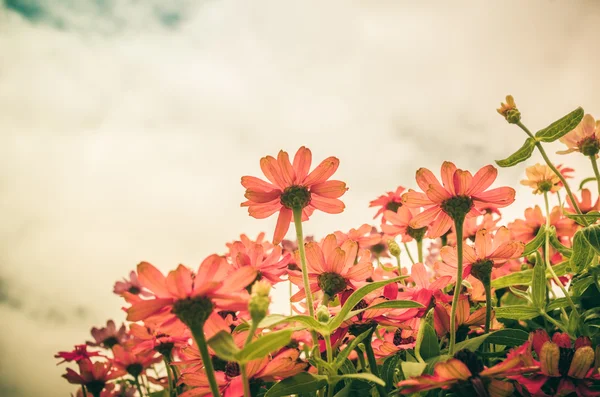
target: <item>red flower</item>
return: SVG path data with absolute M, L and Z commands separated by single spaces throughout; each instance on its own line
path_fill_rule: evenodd
M 102 353 L 96 352 L 91 352 L 87 351 L 87 345 L 83 344 L 79 345 L 75 345 L 74 350 L 68 352 L 64 351 L 62 352 L 58 352 L 53 358 L 61 358 L 64 360 L 56 364 L 58 365 L 66 362 L 71 362 L 73 361 L 78 362 L 82 360 L 91 358 L 92 357 L 103 357 Z
M 78 362 L 79 369 L 79 373 L 76 372 L 69 368 L 67 368 L 67 373 L 62 376 L 70 383 L 83 385 L 94 396 L 99 396 L 108 381 L 124 375 L 124 372 L 115 369 L 110 361 L 104 362 L 97 362 L 93 363 L 88 359 L 83 359 Z
M 469 217 L 481 215 L 483 210 L 491 204 L 499 208 L 507 206 L 514 202 L 515 190 L 509 187 L 501 187 L 486 191 L 497 177 L 497 169 L 490 165 L 483 167 L 473 176 L 470 172 L 459 169 L 451 162 L 444 162 L 441 168 L 442 184 L 436 179 L 432 172 L 424 168 L 419 169 L 416 174 L 416 181 L 424 193 L 420 193 L 411 189 L 402 196 L 403 204 L 409 207 L 426 207 L 427 209 L 412 220 L 410 226 L 416 229 L 424 227 L 429 225 L 429 237 L 433 238 L 441 236 L 449 230 L 455 218 L 464 216 Z

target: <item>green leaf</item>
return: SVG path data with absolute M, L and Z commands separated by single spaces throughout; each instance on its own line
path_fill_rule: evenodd
M 527 306 L 518 305 L 516 306 L 502 307 L 498 307 L 494 309 L 495 314 L 498 319 L 503 318 L 505 319 L 522 320 L 532 319 L 540 315 L 540 310 L 536 308 Z
M 570 259 L 570 266 L 578 273 L 582 272 L 591 262 L 596 254 L 588 239 L 584 232 L 588 227 L 577 231 L 574 236 L 573 241 L 573 253 Z M 594 240 L 598 236 L 594 236 L 595 232 L 590 234 Z M 598 226 L 592 226 L 593 228 L 597 229 Z
M 536 141 L 532 138 L 527 138 L 523 146 L 510 156 L 503 160 L 496 160 L 496 164 L 501 167 L 511 167 L 530 158 L 532 154 L 535 147 Z
M 291 340 L 293 330 L 286 329 L 284 330 L 272 332 L 265 334 L 254 341 L 246 345 L 241 351 L 236 354 L 237 360 L 240 363 L 245 363 L 252 360 L 263 358 L 272 352 L 280 349 L 288 344 Z
M 171 397 L 169 396 L 169 392 L 168 388 L 163 390 L 149 393 L 148 396 L 149 397 Z
M 328 335 L 330 334 L 329 329 L 325 324 L 321 323 L 314 318 L 309 316 L 303 315 L 286 316 L 277 314 L 268 316 L 260 322 L 258 328 L 271 328 L 277 325 L 281 324 L 298 323 L 302 324 L 309 330 L 313 330 L 324 336 Z
M 546 226 L 542 225 L 538 231 L 535 238 L 527 244 L 526 245 L 524 251 L 522 255 L 525 256 L 530 254 L 534 252 L 545 242 L 546 232 Z
M 538 253 L 538 258 L 535 265 L 533 270 L 532 287 L 532 301 L 534 305 L 539 309 L 545 308 L 546 304 L 546 272 L 545 265 Z
M 560 119 L 554 122 L 547 127 L 537 132 L 534 136 L 539 140 L 545 142 L 552 142 L 562 137 L 575 128 L 583 118 L 584 114 L 584 110 L 580 107 Z
M 561 254 L 569 259 L 572 255 L 572 249 L 569 248 L 563 245 L 557 238 L 554 226 L 552 226 L 552 232 L 550 236 L 550 242 L 553 247 Z
M 526 342 L 529 338 L 529 333 L 525 331 L 517 329 L 513 329 L 507 328 L 490 333 L 487 339 L 487 342 L 498 345 L 502 345 L 510 347 L 519 346 Z
M 594 250 L 596 254 L 600 255 L 600 225 L 593 225 L 584 228 L 580 230 L 589 244 Z
M 405 379 L 408 379 L 414 377 L 420 376 L 428 365 L 426 363 L 410 362 L 401 362 L 401 369 Z
M 594 177 L 589 177 L 582 180 L 579 186 L 579 190 L 581 190 L 585 187 L 583 186 L 589 182 L 595 181 L 597 179 Z
M 587 226 L 586 225 L 583 221 L 587 221 L 587 225 L 596 223 L 600 217 L 600 212 L 596 211 L 591 211 L 585 214 L 574 214 L 563 211 L 563 214 L 570 219 L 574 220 L 574 221 L 583 226 Z
M 386 382 L 386 388 L 388 391 L 392 390 L 393 385 L 396 383 L 396 375 L 398 364 L 401 359 L 400 354 L 396 354 L 387 358 L 384 362 L 380 370 L 380 375 L 382 379 Z
M 278 397 L 289 396 L 295 394 L 309 393 L 314 392 L 326 386 L 327 384 L 327 376 L 312 374 L 308 372 L 302 372 L 292 377 L 287 378 L 277 383 L 266 392 L 265 397 Z
M 241 351 L 235 343 L 231 334 L 225 331 L 220 331 L 207 341 L 207 344 L 211 347 L 218 357 L 224 360 L 231 361 L 238 361 L 237 356 Z
M 366 308 L 350 311 L 343 320 L 345 321 L 366 310 L 381 309 L 395 309 L 416 308 L 420 308 L 424 306 L 419 303 L 414 301 L 404 300 L 393 300 L 389 301 L 385 301 L 375 305 Z
M 359 302 L 368 294 L 391 283 L 399 281 L 407 277 L 406 276 L 402 276 L 391 279 L 370 283 L 353 292 L 342 307 L 337 315 L 330 320 L 327 325 L 331 333 L 338 328 L 343 322 L 346 317 Z
M 353 379 L 366 381 L 371 382 L 385 387 L 385 382 L 378 377 L 370 373 L 355 373 L 353 374 L 347 374 L 334 376 L 330 377 L 330 382 L 334 383 L 340 380 L 349 379 Z
M 346 359 L 349 355 L 358 345 L 363 340 L 368 337 L 372 335 L 372 329 L 369 329 L 356 337 L 338 354 L 335 360 L 335 364 L 334 365 L 338 368 Z
M 432 326 L 429 324 L 424 322 L 422 325 L 423 330 L 422 335 L 422 339 L 418 340 L 415 349 L 417 356 L 420 354 L 421 358 L 424 360 L 440 355 L 440 350 L 436 333 Z
M 546 308 L 546 312 L 550 312 L 557 309 L 568 307 L 570 306 L 570 303 L 566 298 L 562 297 L 563 298 L 558 298 L 554 299 L 548 304 Z M 577 295 L 578 287 L 578 286 L 574 284 L 572 288 Z M 570 298 L 576 303 L 578 303 L 578 298 L 574 297 Z M 589 280 L 592 282 L 587 285 L 588 288 L 590 286 L 589 285 L 593 284 L 593 280 Z
M 531 268 L 526 270 L 517 272 L 504 276 L 500 277 L 496 279 L 491 281 L 491 286 L 497 289 L 505 288 L 516 285 L 528 285 L 532 282 L 533 271 Z

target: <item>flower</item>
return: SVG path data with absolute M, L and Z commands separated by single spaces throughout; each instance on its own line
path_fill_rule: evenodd
M 465 216 L 470 217 L 480 215 L 480 210 L 492 204 L 497 207 L 504 207 L 514 202 L 515 190 L 509 187 L 502 187 L 485 191 L 495 181 L 497 174 L 496 168 L 490 165 L 483 167 L 473 176 L 470 172 L 459 169 L 451 162 L 444 162 L 441 168 L 442 185 L 436 178 L 430 170 L 423 168 L 419 169 L 416 174 L 416 181 L 424 193 L 420 193 L 411 189 L 402 196 L 404 205 L 411 207 L 426 207 L 425 211 L 414 217 L 410 223 L 411 228 L 418 229 L 429 225 L 429 237 L 433 238 L 441 236 L 449 230 L 453 221 L 462 221 Z
M 99 396 L 108 381 L 124 375 L 124 372 L 115 369 L 110 361 L 93 363 L 88 359 L 83 359 L 78 362 L 79 369 L 79 373 L 78 373 L 68 367 L 66 374 L 62 375 L 70 384 L 79 384 L 85 386 L 88 391 L 94 396 Z
M 128 338 L 127 331 L 124 323 L 117 331 L 116 325 L 113 320 L 107 320 L 107 327 L 100 328 L 92 327 L 91 334 L 95 341 L 96 342 L 88 342 L 88 345 L 93 346 L 101 346 L 110 349 L 114 346 L 124 343 Z
M 463 265 L 464 263 L 463 278 L 471 273 L 477 278 L 484 282 L 489 282 L 489 278 L 485 281 L 482 279 L 485 275 L 490 276 L 492 268 L 497 268 L 501 266 L 509 260 L 520 257 L 525 247 L 524 243 L 520 241 L 511 240 L 511 234 L 508 228 L 504 227 L 500 227 L 496 232 L 494 236 L 485 229 L 480 229 L 476 234 L 474 247 L 463 243 L 464 250 Z M 440 252 L 443 262 L 438 262 L 436 266 L 438 275 L 451 276 L 454 281 L 456 275 L 458 260 L 456 247 L 444 246 Z
M 427 232 L 427 226 L 416 229 L 410 226 L 412 219 L 420 213 L 420 208 L 409 208 L 404 206 L 399 208 L 396 212 L 388 211 L 390 210 L 385 211 L 383 221 L 389 223 L 382 223 L 381 229 L 387 236 L 394 237 L 400 234 L 402 242 L 409 242 L 414 240 L 412 239 L 422 240 L 425 236 Z
M 497 112 L 504 117 L 509 123 L 514 124 L 518 123 L 520 121 L 521 115 L 519 111 L 516 106 L 514 99 L 511 95 L 506 95 L 506 103 L 501 103 L 501 107 L 497 109 Z
M 171 336 L 150 327 L 148 325 L 144 326 L 134 323 L 130 325 L 130 333 L 135 339 L 135 343 L 131 350 L 135 354 L 144 354 L 153 351 L 159 352 L 161 354 L 166 357 L 170 357 L 171 351 L 175 348 L 183 348 L 187 345 L 190 335 L 187 333 L 181 336 Z
M 196 274 L 183 265 L 179 265 L 176 270 L 171 271 L 166 278 L 161 272 L 148 262 L 143 262 L 138 265 L 137 270 L 141 285 L 154 293 L 155 299 L 135 301 L 127 311 L 129 321 L 138 321 L 164 310 L 179 318 L 191 328 L 190 321 L 197 325 L 202 325 L 210 315 L 214 308 L 225 310 L 243 310 L 247 309 L 248 293 L 243 289 L 256 279 L 256 271 L 253 267 L 247 266 L 234 270 L 223 257 L 211 255 L 201 263 Z
M 130 280 L 124 278 L 123 281 L 117 281 L 114 286 L 113 292 L 118 295 L 122 295 L 126 292 L 134 295 L 151 296 L 151 294 L 146 291 L 144 291 L 142 285 L 140 284 L 135 271 L 131 271 L 129 276 Z
M 338 243 L 341 244 L 348 239 L 355 241 L 358 245 L 360 249 L 367 249 L 379 244 L 382 239 L 381 234 L 377 232 L 376 228 L 368 224 L 364 224 L 357 229 L 351 228 L 348 233 L 344 233 L 340 231 L 333 232 L 336 236 Z
M 134 345 L 129 345 L 127 349 L 120 345 L 116 345 L 113 349 L 114 358 L 113 363 L 114 367 L 122 371 L 127 373 L 136 378 L 152 365 L 162 361 L 162 356 L 157 356 L 155 351 L 153 351 L 142 353 L 135 353 L 130 349 Z
M 600 376 L 594 367 L 595 353 L 589 338 L 585 337 L 578 337 L 573 346 L 569 335 L 556 332 L 551 339 L 545 329 L 539 329 L 532 333 L 532 342 L 531 346 L 536 353 L 539 362 L 534 361 L 540 368 L 540 373 L 529 377 L 519 376 L 514 378 L 529 391 L 535 397 L 550 396 L 567 396 L 574 393 L 579 397 L 600 396 L 600 391 L 590 388 L 594 382 L 600 380 Z
M 508 224 L 508 228 L 511 232 L 513 239 L 527 243 L 534 239 L 542 225 L 546 225 L 546 220 L 540 207 L 536 205 L 535 207 L 526 209 L 524 213 L 525 219 L 518 219 Z M 576 230 L 576 226 L 574 222 L 568 218 L 563 216 L 562 211 L 560 207 L 555 207 L 551 210 L 550 217 L 550 224 L 556 228 L 557 236 L 561 239 L 567 239 L 573 236 Z
M 322 290 L 327 295 L 332 298 L 356 282 L 365 281 L 373 271 L 373 266 L 370 260 L 370 252 L 366 250 L 359 250 L 357 242 L 348 239 L 339 245 L 335 234 L 329 234 L 320 245 L 314 241 L 306 244 L 306 254 L 309 283 L 312 293 Z M 299 301 L 306 295 L 303 286 L 302 273 L 297 271 L 289 271 L 289 277 L 292 282 L 300 287 L 300 291 L 291 297 L 293 302 Z M 297 257 L 295 262 L 300 263 Z
M 369 207 L 380 207 L 375 215 L 372 219 L 376 219 L 379 215 L 383 215 L 382 218 L 382 222 L 385 222 L 385 211 L 390 210 L 388 211 L 396 212 L 402 205 L 402 199 L 401 194 L 406 190 L 403 186 L 398 186 L 394 192 L 388 192 L 384 195 L 379 196 L 378 198 L 370 202 Z
M 402 394 L 408 394 L 441 388 L 445 390 L 449 389 L 458 394 L 468 396 L 481 396 L 504 397 L 513 396 L 513 385 L 502 380 L 508 376 L 535 371 L 537 367 L 527 366 L 528 360 L 524 352 L 517 349 L 511 351 L 506 359 L 492 367 L 485 368 L 480 358 L 474 352 L 464 349 L 457 352 L 454 357 L 444 362 L 439 362 L 435 366 L 433 375 L 424 375 L 399 382 L 398 386 Z
M 592 211 L 600 211 L 600 196 L 593 204 L 592 202 L 591 193 L 589 189 L 585 188 L 581 190 L 581 200 L 578 200 L 576 196 L 575 198 L 577 205 L 582 213 L 585 214 Z M 570 206 L 564 210 L 571 213 L 577 213 L 571 201 L 570 197 L 567 196 L 567 201 Z
M 234 268 L 239 269 L 246 266 L 251 267 L 256 270 L 258 279 L 266 278 L 272 284 L 282 281 L 281 276 L 285 274 L 289 263 L 292 257 L 288 252 L 282 256 L 282 248 L 279 246 L 274 246 L 271 250 L 266 250 L 262 244 L 245 244 L 240 241 L 236 241 L 230 247 L 229 255 L 231 258 Z
M 538 163 L 526 168 L 527 179 L 521 181 L 520 183 L 525 186 L 528 186 L 534 189 L 533 194 L 542 194 L 546 192 L 550 192 L 553 193 L 559 191 L 562 185 L 558 176 L 553 172 L 551 168 L 544 164 L 544 165 Z
M 344 203 L 338 199 L 347 191 L 346 183 L 336 180 L 328 180 L 338 168 L 339 160 L 334 157 L 329 157 L 321 162 L 313 171 L 309 173 L 312 157 L 311 151 L 303 146 L 295 154 L 292 166 L 287 152 L 281 150 L 276 159 L 271 156 L 263 157 L 260 161 L 261 168 L 269 182 L 250 176 L 242 176 L 241 183 L 246 189 L 245 196 L 248 200 L 240 205 L 248 208 L 249 215 L 258 219 L 262 219 L 279 212 L 273 239 L 273 244 L 279 244 L 286 234 L 293 219 L 293 209 L 302 209 L 302 220 L 307 220 L 315 209 L 332 214 L 341 213 L 344 209 Z
M 79 345 L 75 345 L 74 350 L 69 352 L 65 351 L 59 352 L 53 358 L 61 358 L 64 360 L 56 364 L 58 365 L 66 362 L 71 362 L 73 361 L 78 362 L 82 360 L 91 358 L 92 357 L 103 357 L 102 353 L 96 352 L 91 352 L 87 351 L 87 345 L 83 344 Z
M 595 121 L 593 116 L 586 114 L 577 126 L 571 131 L 559 139 L 561 143 L 565 144 L 569 148 L 566 150 L 556 152 L 559 154 L 566 154 L 577 151 L 587 156 L 596 156 L 600 150 L 600 120 Z

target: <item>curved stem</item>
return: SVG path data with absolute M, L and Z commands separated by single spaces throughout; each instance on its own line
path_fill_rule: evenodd
M 409 249 L 407 244 L 405 243 L 403 243 L 404 246 L 409 257 L 409 258 L 413 265 L 415 264 L 414 258 L 413 257 Z
M 540 314 L 547 320 L 554 325 L 564 333 L 568 334 L 571 339 L 575 339 L 563 325 L 559 323 L 553 318 L 546 313 L 545 310 L 540 310 Z
M 307 267 L 306 260 L 306 256 L 304 244 L 304 240 L 302 226 L 302 208 L 293 208 L 293 214 L 295 227 L 299 252 L 301 263 L 301 267 L 303 279 L 303 284 L 306 296 L 306 301 L 308 308 L 310 317 L 314 317 L 313 299 L 312 294 L 310 287 Z
M 416 242 L 417 240 L 418 257 L 418 261 L 419 263 L 423 263 L 423 243 L 422 239 L 417 239 Z
M 258 323 L 252 320 L 248 335 L 245 342 L 244 346 L 248 345 L 252 340 L 258 326 Z
M 600 172 L 598 168 L 596 156 L 595 155 L 591 155 L 590 158 L 594 172 L 596 179 L 598 190 L 599 198 L 600 196 Z
M 539 141 L 535 137 L 527 128 L 527 127 L 520 122 L 515 125 L 517 125 L 533 139 L 537 142 L 535 144 L 546 163 L 552 170 L 557 176 L 560 180 L 565 188 L 573 206 L 576 212 L 581 215 L 582 213 L 567 182 L 562 174 L 556 168 L 548 157 L 543 147 Z M 587 225 L 587 221 L 583 218 L 583 222 Z
M 454 219 L 457 245 L 457 278 L 453 296 L 450 320 L 450 334 L 449 355 L 453 356 L 455 352 L 456 336 L 456 312 L 462 286 L 463 260 L 463 233 L 464 215 L 458 219 Z
M 370 371 L 373 375 L 379 377 L 378 369 L 376 361 L 373 350 L 371 345 L 374 328 L 373 331 L 365 338 L 364 343 Z M 386 397 L 387 395 L 386 389 L 382 386 L 378 384 L 377 387 L 378 392 L 380 395 L 380 397 Z
M 144 397 L 144 396 L 139 380 L 139 376 L 137 376 L 135 377 L 135 381 L 136 389 L 137 387 L 139 394 L 140 392 L 140 397 Z
M 563 293 L 566 299 L 571 307 L 573 313 L 578 317 L 579 317 L 578 311 L 568 292 L 556 274 L 551 263 L 550 258 L 550 236 L 549 232 L 550 228 L 550 210 L 548 196 L 548 192 L 544 192 L 544 196 L 546 213 L 546 223 L 545 246 L 544 252 L 546 267 L 552 276 L 553 280 L 559 287 Z
M 192 334 L 198 346 L 201 356 L 204 367 L 209 383 L 211 391 L 213 397 L 220 397 L 220 393 L 218 385 L 215 376 L 211 358 L 208 349 L 203 329 L 195 327 L 191 327 Z
M 244 391 L 244 397 L 251 397 L 249 382 L 246 371 L 246 367 L 244 363 L 240 365 L 240 370 L 242 378 L 243 387 Z

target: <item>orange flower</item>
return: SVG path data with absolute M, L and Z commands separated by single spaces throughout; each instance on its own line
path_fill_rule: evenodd
M 486 191 L 497 177 L 497 169 L 491 165 L 483 167 L 473 176 L 470 172 L 459 169 L 451 162 L 444 162 L 441 168 L 442 185 L 430 170 L 423 168 L 419 169 L 416 174 L 417 183 L 424 193 L 417 192 L 411 189 L 402 196 L 404 205 L 411 207 L 426 207 L 426 210 L 413 218 L 409 224 L 414 229 L 422 228 L 429 225 L 428 236 L 433 239 L 446 233 L 451 227 L 453 220 L 464 216 L 469 217 L 481 215 L 481 210 L 492 204 L 499 208 L 507 206 L 514 202 L 515 190 L 509 187 L 501 187 Z
M 564 144 L 569 148 L 566 150 L 556 152 L 559 154 L 565 154 L 577 151 L 587 156 L 596 156 L 600 150 L 600 120 L 595 121 L 592 115 L 586 114 L 578 125 L 577 127 L 559 139 Z
M 537 164 L 526 168 L 527 179 L 521 181 L 520 183 L 525 186 L 528 186 L 534 189 L 533 194 L 542 194 L 546 192 L 550 192 L 553 193 L 558 191 L 563 186 L 558 176 L 553 172 L 551 168 L 544 164 L 537 163 Z
M 248 207 L 248 211 L 251 216 L 260 219 L 266 218 L 279 211 L 279 214 L 273 238 L 273 244 L 279 244 L 286 234 L 293 219 L 293 209 L 302 209 L 302 220 L 307 220 L 315 209 L 334 214 L 344 211 L 344 203 L 338 199 L 347 191 L 346 183 L 336 180 L 328 180 L 338 168 L 339 160 L 334 157 L 329 157 L 321 162 L 313 171 L 309 173 L 312 159 L 311 151 L 303 146 L 296 152 L 292 164 L 289 159 L 288 152 L 280 151 L 276 159 L 271 156 L 263 157 L 260 161 L 261 168 L 269 182 L 250 176 L 243 176 L 240 183 L 246 188 L 245 197 L 249 200 L 242 203 L 241 207 Z
M 388 192 L 384 195 L 379 196 L 378 198 L 370 202 L 369 207 L 380 207 L 374 217 L 374 219 L 383 214 L 382 221 L 385 224 L 385 216 L 384 212 L 390 210 L 388 211 L 396 212 L 402 205 L 402 200 L 401 196 L 405 189 L 405 188 L 399 185 L 394 192 Z

